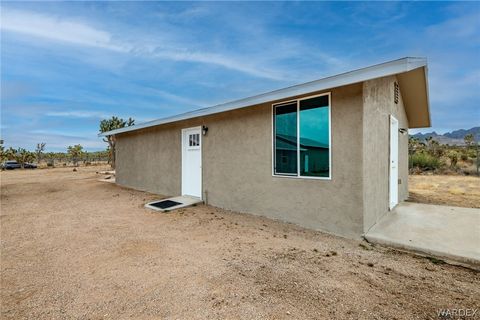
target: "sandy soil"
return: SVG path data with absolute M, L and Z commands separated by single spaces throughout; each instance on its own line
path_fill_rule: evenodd
M 480 308 L 480 273 L 474 271 L 379 247 L 373 247 L 364 242 L 345 239 L 254 216 L 230 212 L 203 205 L 165 214 L 143 209 L 143 203 L 156 197 L 150 194 L 121 188 L 113 184 L 98 182 L 93 168 L 80 168 L 78 172 L 66 169 L 1 172 L 1 319 L 119 319 L 126 318 L 159 319 L 436 319 L 439 308 Z
M 410 200 L 414 202 L 427 203 L 465 207 L 480 208 L 480 178 L 473 176 L 449 175 L 409 175 L 409 192 Z

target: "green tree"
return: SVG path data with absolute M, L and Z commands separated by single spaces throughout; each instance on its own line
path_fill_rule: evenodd
M 25 163 L 31 162 L 35 159 L 35 155 L 34 153 L 23 148 L 18 148 L 15 155 L 17 162 L 21 164 L 22 168 L 24 167 Z
M 465 144 L 467 147 L 468 148 L 469 148 L 473 145 L 475 141 L 474 136 L 473 134 L 468 134 L 464 136 L 464 140 Z
M 438 149 L 440 148 L 440 144 L 430 136 L 431 137 L 426 138 L 427 149 L 430 154 L 434 156 L 438 156 Z
M 5 152 L 6 161 L 7 160 L 15 160 L 16 158 L 17 150 L 12 147 L 9 147 Z
M 74 166 L 77 166 L 79 158 L 82 156 L 83 152 L 83 147 L 79 144 L 72 146 L 68 146 L 67 151 L 68 154 L 71 158 L 73 162 Z
M 40 143 L 37 143 L 37 145 L 35 151 L 37 162 L 40 163 L 42 159 L 43 152 L 45 149 L 46 143 L 42 143 L 44 142 Z
M 0 145 L 0 162 L 2 162 L 3 163 L 6 159 L 6 154 L 5 149 L 3 145 Z
M 130 118 L 127 120 L 113 116 L 109 119 L 105 119 L 100 122 L 100 133 L 102 133 L 121 128 L 134 125 L 134 119 Z M 116 142 L 115 135 L 109 135 L 104 138 L 103 141 L 108 143 L 110 154 L 110 162 L 112 169 L 115 169 L 115 144 Z
M 409 149 L 410 153 L 412 154 L 421 149 L 422 148 L 422 144 L 418 138 L 413 137 L 409 137 L 408 141 Z
M 447 154 L 447 155 L 450 160 L 450 165 L 453 169 L 455 167 L 458 161 L 459 156 L 458 152 L 454 150 L 450 150 Z
M 54 164 L 56 157 L 56 153 L 52 152 L 49 152 L 45 154 L 45 156 L 47 160 L 47 166 L 50 167 L 54 167 L 55 164 Z

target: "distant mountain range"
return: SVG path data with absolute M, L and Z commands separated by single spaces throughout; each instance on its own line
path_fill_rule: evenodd
M 476 142 L 480 142 L 480 127 L 474 127 L 467 130 L 463 129 L 457 130 L 440 135 L 435 132 L 427 133 L 418 133 L 411 136 L 419 139 L 423 142 L 426 138 L 431 137 L 437 141 L 441 144 L 458 145 L 464 145 L 464 139 L 465 135 L 469 134 L 473 134 Z

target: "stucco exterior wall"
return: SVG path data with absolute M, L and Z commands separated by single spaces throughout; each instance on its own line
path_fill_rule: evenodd
M 400 93 L 398 105 L 394 103 L 394 84 L 396 77 L 392 76 L 363 82 L 363 133 L 364 193 L 364 232 L 368 231 L 381 217 L 389 211 L 389 116 L 393 115 L 399 122 L 399 128 L 408 128 L 408 121 Z M 408 197 L 408 134 L 399 134 L 399 203 Z
M 123 134 L 117 136 L 116 149 L 116 183 L 120 185 L 136 189 L 164 195 L 179 195 L 181 188 L 181 138 L 179 130 L 176 125 L 166 125 L 162 126 Z
M 363 231 L 363 153 L 362 149 L 363 111 L 362 84 L 357 84 L 331 90 L 332 164 L 332 180 L 301 179 L 272 176 L 272 107 L 270 103 L 176 123 L 130 133 L 117 135 L 117 182 L 121 185 L 165 195 L 179 195 L 181 190 L 181 128 L 205 125 L 209 128 L 208 134 L 203 137 L 202 155 L 204 200 L 212 205 L 235 211 L 261 215 L 290 222 L 313 229 L 322 230 L 352 238 L 359 238 Z

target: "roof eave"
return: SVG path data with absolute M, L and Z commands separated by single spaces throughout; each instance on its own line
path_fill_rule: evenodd
M 397 75 L 397 79 L 399 83 L 404 105 L 404 108 L 408 118 L 409 128 L 425 128 L 431 126 L 431 122 L 430 107 L 428 91 L 428 74 L 427 65 L 417 68 L 407 72 Z

